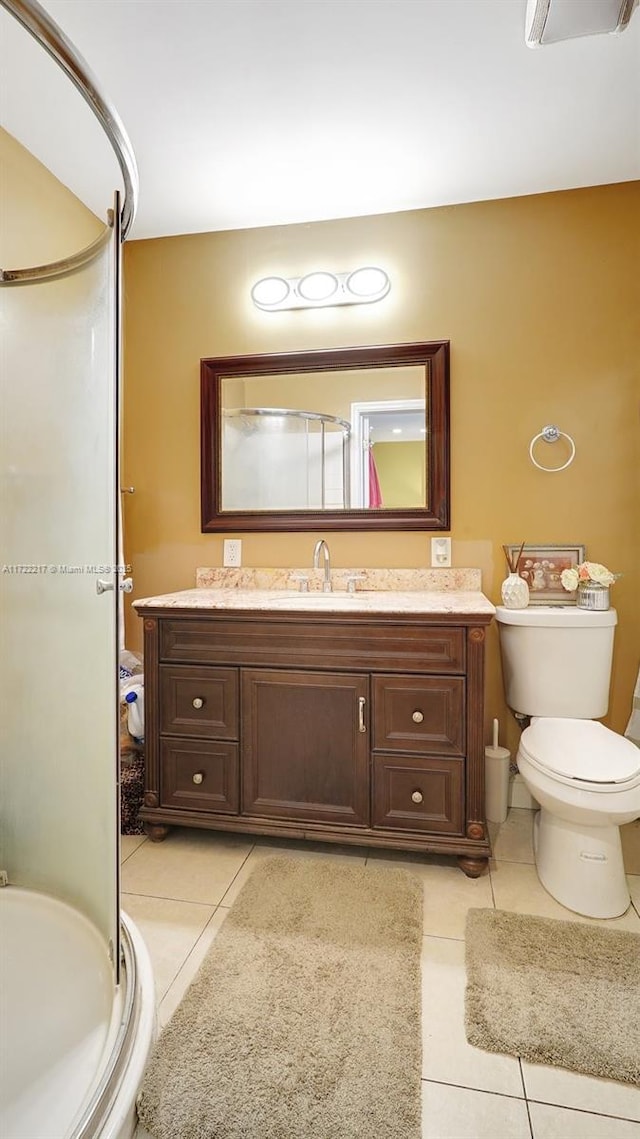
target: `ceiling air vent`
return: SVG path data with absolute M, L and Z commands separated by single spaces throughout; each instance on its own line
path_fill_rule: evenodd
M 592 35 L 623 32 L 627 26 L 638 0 L 527 0 L 525 24 L 525 39 L 528 46 L 532 48 L 569 39 Z

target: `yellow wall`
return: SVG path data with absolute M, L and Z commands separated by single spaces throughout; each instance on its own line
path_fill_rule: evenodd
M 0 127 L 0 263 L 4 269 L 24 268 L 57 260 L 77 252 L 96 238 L 105 226 L 90 211 L 12 136 Z
M 372 449 L 380 484 L 383 504 L 386 508 L 418 507 L 424 505 L 426 498 L 425 471 L 425 443 L 421 441 L 406 441 L 404 442 L 377 442 Z
M 638 460 L 640 183 L 329 222 L 132 242 L 125 247 L 125 427 L 124 478 L 137 492 L 125 501 L 127 557 L 133 564 L 136 597 L 191 587 L 197 565 L 221 565 L 223 537 L 199 532 L 199 365 L 200 357 L 437 339 L 451 340 L 453 565 L 482 567 L 484 591 L 496 602 L 505 572 L 501 543 L 586 543 L 589 556 L 624 574 L 612 594 L 620 615 L 609 723 L 620 731 L 626 724 L 638 661 L 640 633 L 639 464 Z M 377 305 L 273 314 L 253 309 L 248 292 L 257 278 L 274 273 L 292 277 L 318 267 L 343 270 L 370 263 L 383 265 L 391 275 L 392 293 Z M 428 566 L 429 533 L 327 534 L 334 566 Z M 309 565 L 316 534 L 242 534 L 244 565 Z M 530 439 L 550 422 L 574 436 L 578 455 L 569 470 L 556 475 L 536 471 L 527 456 Z M 504 708 L 496 629 L 489 633 L 487 719 L 499 714 L 512 747 L 518 732 Z M 129 643 L 139 644 L 139 620 L 129 620 Z M 547 460 L 558 452 L 543 444 Z

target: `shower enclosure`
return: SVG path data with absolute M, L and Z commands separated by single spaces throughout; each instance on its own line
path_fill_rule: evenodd
M 103 232 L 83 251 L 52 263 L 0 272 L 2 347 L 0 439 L 0 608 L 2 612 L 0 675 L 3 697 L 0 829 L 1 913 L 3 1006 L 0 1015 L 0 1132 L 15 1139 L 86 1139 L 98 1135 L 124 1139 L 135 1127 L 135 1096 L 153 1031 L 153 982 L 144 944 L 130 921 L 121 921 L 119 898 L 118 633 L 122 590 L 128 588 L 119 553 L 118 468 L 121 245 L 133 219 L 137 179 L 134 159 L 119 119 L 71 44 L 39 5 L 30 0 L 0 0 L 1 5 L 43 46 L 77 86 L 104 127 L 120 162 L 125 190 L 123 201 L 117 192 Z
M 222 463 L 223 467 L 222 510 L 264 510 L 337 509 L 350 507 L 350 449 L 351 427 L 347 421 L 328 414 L 289 408 L 252 407 L 225 409 L 223 415 Z

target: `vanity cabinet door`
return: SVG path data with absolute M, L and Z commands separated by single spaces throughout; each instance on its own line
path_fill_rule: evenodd
M 365 675 L 293 671 L 244 669 L 241 673 L 242 741 L 242 814 L 253 816 L 368 826 L 369 821 L 369 726 L 368 722 L 369 678 Z

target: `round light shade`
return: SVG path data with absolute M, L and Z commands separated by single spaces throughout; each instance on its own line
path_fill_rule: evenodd
M 289 284 L 285 279 L 275 276 L 263 278 L 256 283 L 251 290 L 251 298 L 258 307 L 270 307 L 283 302 L 289 294 L 290 288 Z
M 332 273 L 321 271 L 308 274 L 299 281 L 297 288 L 298 294 L 305 300 L 315 302 L 325 301 L 331 298 L 336 292 L 338 288 L 338 280 Z
M 377 299 L 383 296 L 389 291 L 390 285 L 389 279 L 385 271 L 377 267 L 363 267 L 350 274 L 345 285 L 346 291 L 358 298 L 370 300 Z

